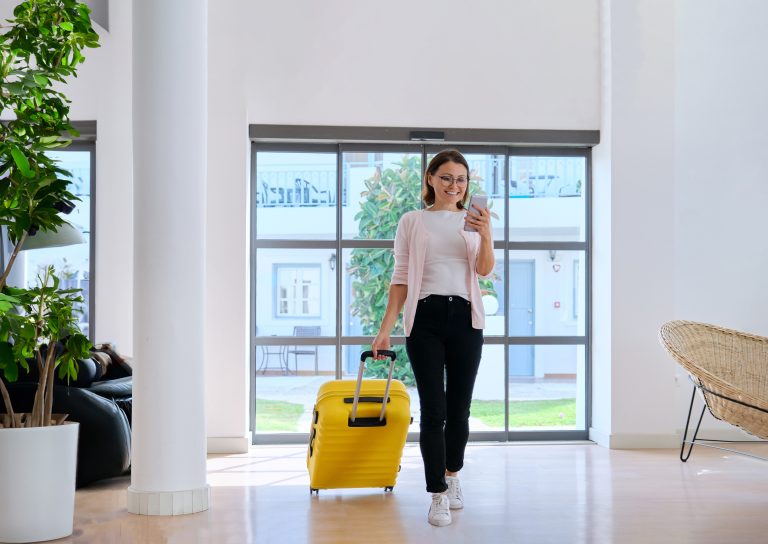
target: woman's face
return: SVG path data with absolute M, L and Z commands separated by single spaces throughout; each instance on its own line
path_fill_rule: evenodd
M 428 182 L 433 188 L 435 192 L 435 202 L 433 208 L 437 210 L 453 210 L 458 209 L 457 204 L 463 201 L 468 185 L 468 173 L 465 167 L 460 164 L 448 161 L 442 164 L 435 172 L 428 177 Z

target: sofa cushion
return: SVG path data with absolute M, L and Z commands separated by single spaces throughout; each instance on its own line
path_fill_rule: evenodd
M 91 392 L 103 397 L 112 399 L 115 398 L 132 397 L 132 376 L 126 376 L 126 377 L 115 379 L 95 382 L 87 389 Z

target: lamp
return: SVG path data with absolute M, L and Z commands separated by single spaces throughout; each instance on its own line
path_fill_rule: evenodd
M 27 236 L 22 246 L 21 250 L 25 250 L 46 248 L 66 246 L 84 243 L 85 240 L 80 231 L 73 226 L 69 222 L 64 222 L 52 231 L 39 231 L 31 236 Z
M 337 259 L 336 253 L 332 253 L 328 259 L 329 267 L 331 271 L 335 270 Z

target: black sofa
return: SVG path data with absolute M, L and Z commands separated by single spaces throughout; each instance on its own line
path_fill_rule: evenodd
M 68 385 L 58 380 L 54 388 L 53 413 L 69 413 L 67 420 L 79 422 L 78 457 L 76 484 L 78 488 L 99 480 L 124 474 L 129 470 L 131 459 L 131 433 L 132 379 L 130 366 L 109 347 L 101 346 L 94 347 L 93 358 L 80 361 L 78 379 Z M 10 383 L 6 382 L 14 412 L 31 412 L 37 385 L 34 372 L 30 374 L 21 371 L 18 382 Z M 0 396 L 0 413 L 6 412 L 4 402 Z

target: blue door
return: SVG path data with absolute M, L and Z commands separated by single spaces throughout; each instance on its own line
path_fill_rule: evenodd
M 510 337 L 521 336 L 533 336 L 535 319 L 534 308 L 534 280 L 535 264 L 533 260 L 512 260 L 509 265 L 510 283 L 510 305 L 508 310 L 509 320 L 509 333 Z M 534 376 L 534 346 L 530 345 L 510 345 L 509 376 Z

